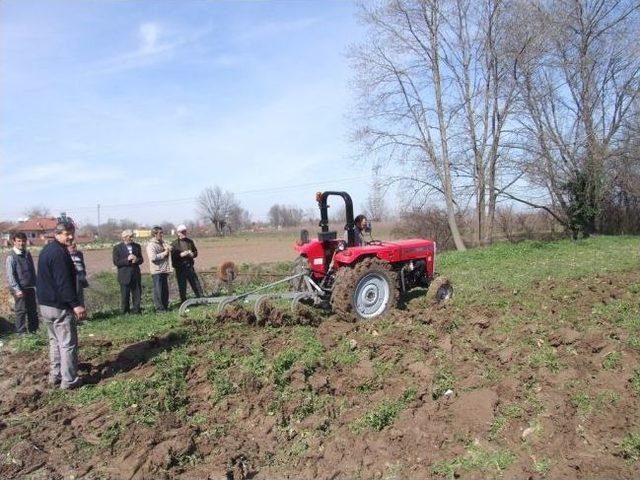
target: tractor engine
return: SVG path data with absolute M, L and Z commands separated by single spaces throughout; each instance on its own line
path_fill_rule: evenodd
M 405 264 L 400 271 L 400 289 L 404 292 L 416 287 L 429 287 L 429 280 L 427 268 L 427 264 L 425 260 L 414 260 Z

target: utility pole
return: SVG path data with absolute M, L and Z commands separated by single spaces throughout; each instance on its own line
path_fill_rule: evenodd
M 100 205 L 98 202 L 97 207 L 97 236 L 100 237 Z

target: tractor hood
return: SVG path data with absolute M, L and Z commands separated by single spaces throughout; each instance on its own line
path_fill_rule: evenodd
M 364 256 L 371 257 L 376 257 L 391 263 L 401 261 L 424 258 L 433 256 L 435 249 L 435 242 L 423 239 L 407 239 L 390 242 L 381 242 L 371 245 L 348 248 L 341 252 L 336 253 L 334 260 L 341 264 L 350 264 Z

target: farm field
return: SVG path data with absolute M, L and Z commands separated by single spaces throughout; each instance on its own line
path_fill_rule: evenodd
M 316 224 L 295 228 L 289 228 L 281 231 L 267 232 L 244 232 L 228 237 L 194 238 L 199 252 L 195 265 L 198 270 L 210 270 L 217 267 L 226 261 L 231 261 L 237 264 L 257 264 L 287 261 L 293 261 L 296 256 L 294 245 L 299 236 L 300 228 L 307 228 L 310 234 L 313 239 L 318 229 Z M 80 250 L 84 251 L 85 261 L 89 275 L 109 271 L 115 271 L 112 261 L 112 248 L 85 249 L 80 245 Z M 375 230 L 374 237 L 382 239 L 393 239 L 392 224 L 383 223 L 374 225 Z M 143 246 L 143 255 L 145 262 L 142 267 L 143 273 L 148 272 L 148 261 L 144 247 L 146 239 L 135 240 Z M 4 276 L 4 262 L 6 254 L 0 254 L 0 270 Z M 36 263 L 39 249 L 32 249 L 32 254 Z M 174 239 L 167 237 L 168 242 Z M 339 228 L 337 224 L 332 228 Z
M 578 242 L 528 242 L 438 255 L 436 270 L 452 279 L 456 295 L 446 305 L 431 305 L 419 291 L 396 310 L 373 322 L 347 323 L 327 313 L 306 310 L 298 317 L 276 307 L 260 326 L 251 311 L 233 308 L 220 315 L 204 308 L 194 309 L 185 320 L 175 312 L 124 317 L 102 312 L 79 327 L 81 369 L 89 385 L 68 393 L 48 387 L 45 334 L 2 338 L 0 357 L 0 478 L 129 478 L 232 479 L 261 478 L 444 478 L 637 478 L 640 466 L 640 274 L 637 237 L 600 237 Z

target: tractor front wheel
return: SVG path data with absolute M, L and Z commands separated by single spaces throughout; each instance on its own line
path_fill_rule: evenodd
M 333 311 L 344 319 L 349 321 L 368 320 L 382 315 L 397 304 L 398 293 L 396 272 L 392 271 L 390 263 L 374 258 L 368 258 L 359 263 L 352 268 L 342 267 L 336 275 L 331 298 L 331 303 Z
M 429 286 L 427 293 L 427 299 L 432 302 L 440 304 L 445 302 L 449 300 L 453 295 L 453 288 L 448 278 L 439 276 L 433 280 Z

